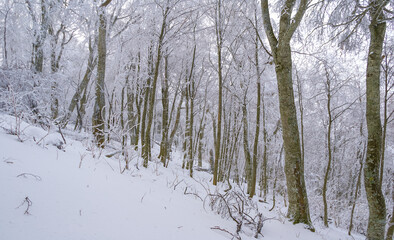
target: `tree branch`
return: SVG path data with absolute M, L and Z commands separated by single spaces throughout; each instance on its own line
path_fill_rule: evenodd
M 268 4 L 268 0 L 262 0 L 261 3 L 262 15 L 263 19 L 263 23 L 266 34 L 269 41 L 272 53 L 275 57 L 276 54 L 275 54 L 277 47 L 278 41 L 276 37 L 275 36 L 272 26 L 270 16 Z

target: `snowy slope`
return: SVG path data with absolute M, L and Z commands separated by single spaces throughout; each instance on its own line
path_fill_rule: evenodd
M 211 229 L 216 226 L 234 233 L 235 225 L 233 221 L 225 219 L 209 210 L 201 199 L 205 199 L 207 192 L 216 190 L 209 182 L 211 177 L 208 173 L 196 171 L 194 179 L 190 178 L 177 161 L 171 162 L 168 170 L 157 163 L 150 163 L 148 170 L 137 166 L 137 157 L 131 165 L 132 169 L 121 174 L 118 159 L 103 157 L 112 150 L 101 152 L 95 148 L 85 136 L 72 133 L 66 134 L 66 144 L 60 146 L 62 139 L 61 135 L 54 131 L 46 131 L 22 122 L 21 129 L 23 133 L 20 137 L 24 142 L 19 141 L 17 136 L 9 134 L 10 130 L 15 128 L 15 118 L 0 114 L 0 240 L 22 240 L 26 239 L 49 240 L 100 240 L 145 239 L 149 240 L 160 239 L 186 239 L 190 240 L 231 239 L 231 235 L 223 231 Z M 265 222 L 260 239 L 301 239 L 305 240 L 326 239 L 364 239 L 360 236 L 347 237 L 345 230 L 318 228 L 316 234 L 304 229 L 302 225 L 293 225 L 274 212 L 268 212 L 269 206 L 259 203 L 264 216 L 277 218 Z M 254 239 L 253 234 L 246 231 L 240 235 L 244 239 Z M 28 214 L 24 214 L 28 207 Z

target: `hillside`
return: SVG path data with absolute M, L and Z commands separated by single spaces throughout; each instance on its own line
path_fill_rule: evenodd
M 180 157 L 174 159 L 167 169 L 158 164 L 150 164 L 150 168 L 144 169 L 136 157 L 131 169 L 120 173 L 121 163 L 115 158 L 108 158 L 103 155 L 114 150 L 106 149 L 101 152 L 93 147 L 86 135 L 69 132 L 65 135 L 66 144 L 62 144 L 62 136 L 56 131 L 47 131 L 21 122 L 20 141 L 16 135 L 10 134 L 15 128 L 15 118 L 1 114 L 0 129 L 1 162 L 0 167 L 0 239 L 22 240 L 27 238 L 44 240 L 48 239 L 106 239 L 231 239 L 236 229 L 235 222 L 230 219 L 222 218 L 211 210 L 207 201 L 207 194 L 222 191 L 220 187 L 216 189 L 210 184 L 211 175 L 205 172 L 196 172 L 194 179 L 190 178 L 187 171 L 182 170 Z M 298 225 L 294 226 L 286 221 L 281 213 L 285 212 L 285 208 L 276 208 L 274 212 L 269 212 L 270 204 L 258 203 L 258 207 L 264 218 L 273 218 L 265 221 L 259 239 L 302 239 L 306 240 L 325 239 L 363 239 L 346 236 L 345 232 L 334 228 L 320 229 L 313 233 Z M 238 236 L 243 239 L 253 239 L 253 230 L 244 226 Z

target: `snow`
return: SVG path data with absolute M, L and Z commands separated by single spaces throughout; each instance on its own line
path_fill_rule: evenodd
M 66 144 L 58 145 L 63 141 L 61 135 L 53 129 L 49 131 L 21 122 L 21 142 L 16 135 L 9 134 L 10 130 L 15 128 L 15 118 L 7 115 L 0 115 L 0 240 L 20 240 L 28 239 L 51 240 L 87 239 L 102 240 L 142 239 L 146 240 L 163 239 L 207 239 L 232 239 L 231 234 L 210 228 L 217 226 L 234 234 L 236 228 L 234 222 L 223 218 L 211 211 L 201 199 L 206 199 L 207 192 L 221 191 L 221 187 L 216 188 L 210 184 L 211 175 L 205 172 L 195 171 L 194 179 L 190 178 L 187 171 L 181 168 L 180 155 L 176 153 L 168 168 L 164 168 L 158 163 L 151 163 L 147 169 L 140 166 L 141 160 L 134 159 L 131 163 L 131 169 L 120 174 L 119 160 L 112 158 L 106 158 L 104 153 L 111 150 L 97 150 L 89 141 L 88 137 L 74 133 L 66 135 Z M 277 220 L 265 221 L 260 239 L 301 239 L 305 240 L 328 239 L 363 239 L 362 236 L 347 236 L 346 231 L 334 228 L 320 228 L 316 226 L 316 233 L 312 233 L 301 225 L 294 225 L 288 222 L 280 212 L 286 212 L 285 208 L 278 206 L 274 212 L 269 212 L 270 204 L 258 203 L 260 209 L 265 217 L 273 217 Z M 240 235 L 243 239 L 253 239 L 253 233 L 246 230 Z M 29 214 L 25 214 L 28 204 L 26 198 L 32 203 L 28 210 Z M 199 197 L 193 194 L 184 193 L 196 193 Z

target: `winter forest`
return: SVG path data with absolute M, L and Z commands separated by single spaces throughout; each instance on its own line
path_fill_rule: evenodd
M 183 197 L 203 199 L 205 207 L 234 223 L 232 228 L 215 228 L 217 232 L 230 239 L 264 238 L 264 231 L 270 227 L 262 224 L 267 220 L 255 207 L 262 204 L 271 210 L 282 206 L 285 220 L 314 232 L 331 226 L 344 230 L 344 237 L 356 233 L 369 240 L 392 240 L 394 228 L 394 4 L 391 0 L 149 0 L 0 0 L 0 113 L 13 119 L 13 125 L 6 132 L 22 142 L 27 139 L 24 125 L 34 126 L 48 133 L 55 132 L 61 135 L 59 149 L 67 146 L 65 137 L 86 138 L 95 159 L 102 157 L 115 162 L 117 175 L 134 174 L 147 168 L 164 170 L 179 162 L 181 172 L 186 173 L 185 181 L 198 181 L 200 174 L 209 180 L 200 186 L 210 186 L 210 192 L 204 196 L 186 187 Z M 40 146 L 45 140 L 46 135 L 33 141 Z M 1 152 L 6 150 L 8 144 L 1 144 Z M 79 168 L 84 165 L 81 155 Z

